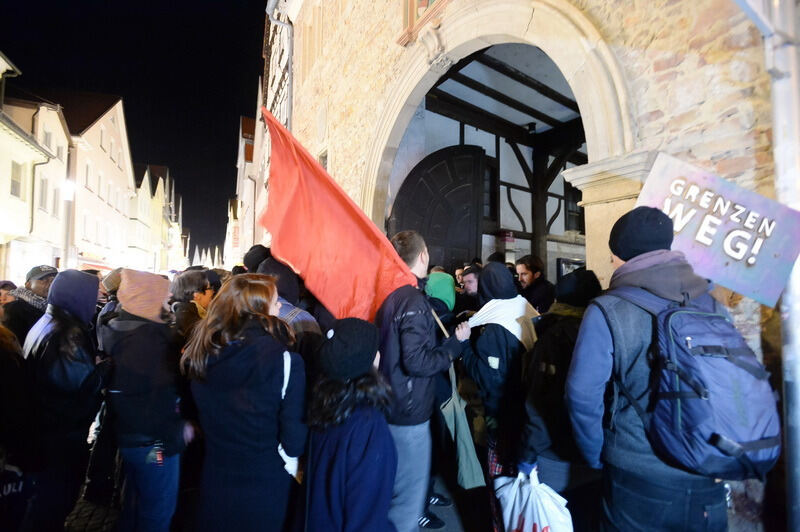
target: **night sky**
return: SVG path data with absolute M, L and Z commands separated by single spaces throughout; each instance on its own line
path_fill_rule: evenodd
M 239 115 L 254 116 L 259 76 L 263 70 L 262 49 L 265 1 L 238 0 L 224 1 L 193 0 L 145 1 L 14 1 L 4 4 L 0 49 L 24 74 L 8 83 L 26 88 L 47 87 L 109 93 L 123 96 L 132 162 L 167 165 L 183 199 L 184 227 L 190 229 L 192 246 L 223 245 L 227 215 L 227 198 L 234 196 Z

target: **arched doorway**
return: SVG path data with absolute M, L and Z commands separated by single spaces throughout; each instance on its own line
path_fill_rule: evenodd
M 629 107 L 626 84 L 612 52 L 590 20 L 578 9 L 565 0 L 499 0 L 495 2 L 460 1 L 449 4 L 438 24 L 424 27 L 415 43 L 408 46 L 398 65 L 396 80 L 384 99 L 386 103 L 378 119 L 373 142 L 366 161 L 361 198 L 361 206 L 379 226 L 385 226 L 387 201 L 390 191 L 390 179 L 401 142 L 414 115 L 439 79 L 453 67 L 472 54 L 489 46 L 507 43 L 520 43 L 534 46 L 552 60 L 570 87 L 579 108 L 585 135 L 587 161 L 594 162 L 617 157 L 632 151 L 634 143 L 634 126 Z
M 559 176 L 564 168 L 587 163 L 585 135 L 578 105 L 569 86 L 555 64 L 541 50 L 530 45 L 513 43 L 491 46 L 467 56 L 441 76 L 415 112 L 403 136 L 393 162 L 386 201 L 386 229 L 390 235 L 404 229 L 415 229 L 425 236 L 431 252 L 431 263 L 451 270 L 474 257 L 485 258 L 500 250 L 509 262 L 532 252 L 549 264 L 549 276 L 556 279 L 558 265 L 568 259 L 571 264 L 585 257 L 582 209 L 578 205 L 580 193 Z

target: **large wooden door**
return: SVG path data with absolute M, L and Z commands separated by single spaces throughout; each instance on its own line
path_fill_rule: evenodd
M 415 230 L 422 234 L 428 246 L 431 265 L 441 265 L 451 272 L 457 267 L 481 254 L 481 225 L 483 214 L 483 185 L 485 158 L 485 151 L 479 146 L 460 145 L 442 149 L 427 156 L 411 171 L 398 192 L 387 226 L 389 237 L 403 230 Z

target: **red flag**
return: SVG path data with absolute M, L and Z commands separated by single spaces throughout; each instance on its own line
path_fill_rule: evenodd
M 271 136 L 271 151 L 268 204 L 259 221 L 272 235 L 271 253 L 288 265 L 303 278 L 307 287 L 337 318 L 356 317 L 371 321 L 385 298 L 398 287 L 409 284 L 417 286 L 416 277 L 399 257 L 386 237 L 317 162 L 265 107 L 262 111 Z

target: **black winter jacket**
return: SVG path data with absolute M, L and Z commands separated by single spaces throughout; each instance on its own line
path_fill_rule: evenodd
M 95 366 L 94 345 L 86 325 L 65 310 L 50 304 L 45 314 L 30 331 L 25 346 L 27 380 L 31 396 L 35 451 L 45 460 L 45 467 L 85 448 L 89 428 L 99 409 L 104 381 L 110 367 L 106 362 Z
M 478 386 L 487 414 L 493 417 L 500 417 L 510 406 L 515 406 L 521 396 L 522 382 L 521 377 L 522 359 L 526 349 L 519 339 L 501 325 L 491 323 L 484 326 L 474 328 L 470 341 L 463 355 L 463 364 L 467 374 Z M 519 422 L 518 417 L 515 422 Z
M 14 333 L 17 338 L 20 345 L 24 345 L 29 331 L 38 320 L 43 316 L 44 312 L 27 302 L 21 299 L 17 299 L 4 305 L 4 314 L 2 324 Z
M 391 386 L 393 394 L 389 423 L 396 425 L 416 425 L 428 421 L 432 415 L 434 399 L 434 376 L 440 372 L 447 370 L 452 360 L 460 356 L 463 346 L 454 336 L 437 346 L 436 337 L 437 326 L 432 315 L 430 304 L 421 290 L 406 284 L 392 292 L 381 305 L 376 316 L 376 323 L 380 330 L 380 370 Z
M 166 455 L 170 456 L 181 452 L 185 446 L 182 433 L 184 422 L 179 412 L 179 362 L 182 339 L 166 324 L 158 323 L 138 317 L 121 310 L 118 316 L 101 329 L 103 345 L 113 364 L 108 396 L 115 420 L 117 438 L 119 447 L 136 447 L 159 441 L 164 442 Z
M 583 314 L 585 309 L 555 302 L 547 314 L 543 315 L 536 324 L 538 338 L 524 372 L 526 392 L 525 417 L 522 428 L 520 450 L 520 461 L 532 463 L 543 453 L 571 462 L 584 462 L 575 442 L 569 417 L 564 400 L 565 384 Z

